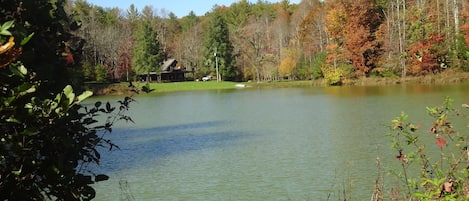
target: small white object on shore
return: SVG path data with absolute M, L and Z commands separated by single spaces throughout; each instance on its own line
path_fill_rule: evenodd
M 235 86 L 238 88 L 244 88 L 247 86 L 244 84 L 236 84 Z

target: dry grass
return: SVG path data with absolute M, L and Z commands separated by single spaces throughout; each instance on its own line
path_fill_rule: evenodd
M 401 77 L 393 78 L 383 78 L 377 77 L 367 78 L 363 78 L 344 80 L 343 84 L 346 85 L 374 86 L 386 85 L 407 84 L 451 84 L 464 83 L 469 82 L 469 72 L 465 72 L 453 71 L 449 70 L 438 74 L 434 74 L 425 76 L 399 78 Z

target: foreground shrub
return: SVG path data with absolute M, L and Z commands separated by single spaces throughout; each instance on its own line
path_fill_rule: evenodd
M 133 121 L 125 113 L 133 99 L 127 98 L 120 102 L 120 108 L 112 107 L 110 103 L 105 104 L 98 102 L 88 107 L 81 105 L 82 101 L 91 96 L 92 92 L 85 92 L 77 96 L 69 84 L 60 93 L 44 93 L 48 90 L 39 90 L 42 86 L 43 81 L 35 80 L 35 74 L 29 71 L 21 62 L 17 61 L 22 52 L 22 46 L 15 44 L 14 38 L 8 30 L 13 24 L 12 20 L 0 26 L 0 148 L 0 200 L 89 200 L 95 197 L 95 191 L 90 185 L 96 182 L 107 180 L 108 176 L 100 174 L 96 174 L 87 167 L 91 164 L 99 164 L 101 157 L 97 147 L 104 147 L 111 150 L 117 146 L 104 137 L 106 133 L 110 133 L 115 122 L 120 120 Z M 108 116 L 103 120 L 98 121 L 98 116 Z M 22 45 L 27 41 L 23 40 Z
M 399 163 L 400 169 L 390 171 L 400 181 L 399 185 L 391 187 L 392 191 L 390 195 L 391 200 L 469 200 L 469 154 L 467 133 L 462 133 L 456 129 L 457 125 L 453 122 L 465 117 L 460 111 L 453 108 L 451 99 L 447 98 L 442 106 L 426 108 L 428 114 L 433 120 L 430 126 L 422 133 L 420 126 L 408 121 L 408 115 L 404 114 L 394 119 L 390 128 L 391 132 L 389 135 L 392 140 L 392 148 L 395 150 L 397 163 Z M 466 110 L 469 106 L 463 105 Z M 429 141 L 435 142 L 429 145 Z

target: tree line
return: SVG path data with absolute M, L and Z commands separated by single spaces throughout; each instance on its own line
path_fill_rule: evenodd
M 438 73 L 448 69 L 459 70 L 468 70 L 469 43 L 468 3 L 463 0 L 303 0 L 298 4 L 293 4 L 286 0 L 276 3 L 259 0 L 254 4 L 246 0 L 241 0 L 228 6 L 214 5 L 211 11 L 202 16 L 198 16 L 191 12 L 182 17 L 178 17 L 173 13 L 164 9 L 158 10 L 148 4 L 140 11 L 132 4 L 126 11 L 119 8 L 105 8 L 87 3 L 85 0 L 75 0 L 68 3 L 67 10 L 73 18 L 81 23 L 75 34 L 86 41 L 81 55 L 84 59 L 82 67 L 84 79 L 89 81 L 122 80 L 130 79 L 136 75 L 158 70 L 157 66 L 170 57 L 178 60 L 181 67 L 194 72 L 194 79 L 214 73 L 215 59 L 220 59 L 220 70 L 223 80 L 249 81 L 279 80 L 283 79 L 300 80 L 324 78 L 331 84 L 338 84 L 344 79 L 351 79 L 365 76 L 394 77 L 417 76 Z M 152 57 L 144 54 L 157 55 Z

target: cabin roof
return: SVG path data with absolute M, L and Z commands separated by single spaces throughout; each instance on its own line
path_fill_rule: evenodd
M 171 66 L 175 65 L 175 63 L 177 63 L 176 59 L 169 59 L 165 61 L 161 67 L 161 71 L 164 72 L 168 72 L 174 70 L 170 68 L 172 67 Z

